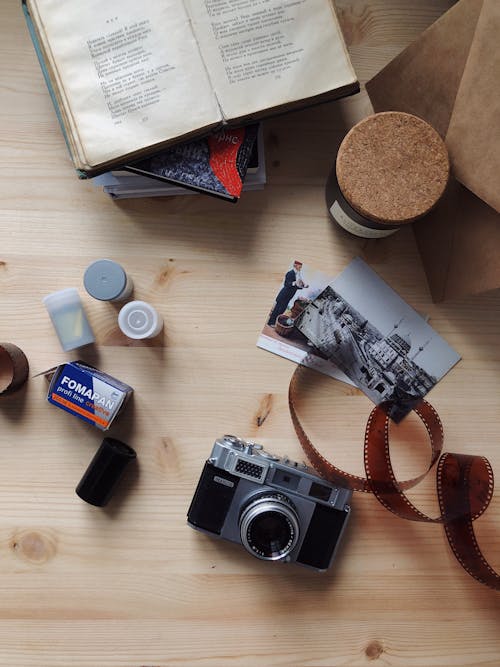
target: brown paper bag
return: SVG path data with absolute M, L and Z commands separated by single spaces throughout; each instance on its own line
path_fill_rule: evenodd
M 461 0 L 368 83 L 366 87 L 375 111 L 398 110 L 414 114 L 426 120 L 438 130 L 447 143 L 454 174 L 467 188 L 452 182 L 446 197 L 431 214 L 414 226 L 418 246 L 422 257 L 433 299 L 439 301 L 500 287 L 500 145 L 500 0 Z

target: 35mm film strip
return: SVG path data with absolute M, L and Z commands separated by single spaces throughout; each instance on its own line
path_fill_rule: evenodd
M 479 582 L 496 590 L 500 590 L 500 576 L 489 564 L 482 553 L 474 532 L 473 522 L 487 509 L 493 495 L 494 479 L 490 463 L 483 457 L 448 452 L 442 453 L 444 437 L 441 421 L 435 409 L 424 399 L 414 410 L 424 424 L 430 440 L 431 457 L 428 469 L 421 475 L 411 480 L 399 481 L 395 478 L 390 456 L 389 439 L 390 419 L 387 415 L 387 405 L 383 404 L 375 407 L 371 412 L 366 425 L 364 444 L 364 464 L 366 477 L 356 476 L 341 470 L 327 460 L 312 443 L 301 424 L 296 408 L 296 399 L 300 390 L 300 375 L 307 372 L 299 365 L 292 376 L 289 388 L 289 409 L 296 432 L 305 454 L 316 471 L 326 479 L 356 491 L 373 493 L 382 505 L 399 517 L 408 520 L 442 524 L 451 548 L 458 561 L 467 572 Z M 416 507 L 403 492 L 419 483 L 436 464 L 436 481 L 440 515 L 434 518 L 427 516 Z

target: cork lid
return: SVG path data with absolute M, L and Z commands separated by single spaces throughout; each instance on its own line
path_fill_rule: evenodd
M 439 134 L 427 123 L 418 117 L 406 113 L 390 111 L 371 115 L 353 127 L 343 140 L 338 152 L 336 164 L 337 179 L 344 197 L 353 208 L 368 219 L 383 224 L 405 224 L 422 217 L 434 207 L 443 194 L 449 178 L 449 161 L 447 149 Z

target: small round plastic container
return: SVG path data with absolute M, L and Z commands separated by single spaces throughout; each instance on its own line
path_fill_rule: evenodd
M 132 339 L 143 339 L 152 338 L 159 334 L 163 327 L 163 320 L 154 307 L 143 301 L 136 300 L 128 303 L 120 310 L 118 317 L 118 323 L 121 331 L 128 337 Z
M 67 288 L 47 295 L 43 298 L 43 302 L 48 312 L 55 330 L 58 336 L 61 345 L 64 351 L 72 350 L 92 343 L 96 340 L 86 316 L 83 306 L 76 288 Z
M 126 444 L 114 438 L 105 437 L 76 488 L 77 495 L 87 503 L 103 508 L 110 500 L 120 479 L 128 465 L 136 459 L 136 453 L 134 449 Z
M 120 264 L 108 259 L 101 259 L 95 261 L 87 267 L 84 276 L 84 286 L 88 294 L 97 300 L 117 302 L 126 300 L 132 292 L 133 288 L 133 282 Z

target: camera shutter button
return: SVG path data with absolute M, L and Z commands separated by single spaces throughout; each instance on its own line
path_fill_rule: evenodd
M 263 446 L 252 441 L 247 441 L 246 445 L 247 453 L 251 455 L 252 454 L 254 450 L 259 451 L 263 449 Z
M 224 435 L 224 439 L 225 441 L 230 443 L 233 447 L 241 451 L 242 450 L 244 449 L 245 445 L 243 441 L 235 436 L 231 435 Z

